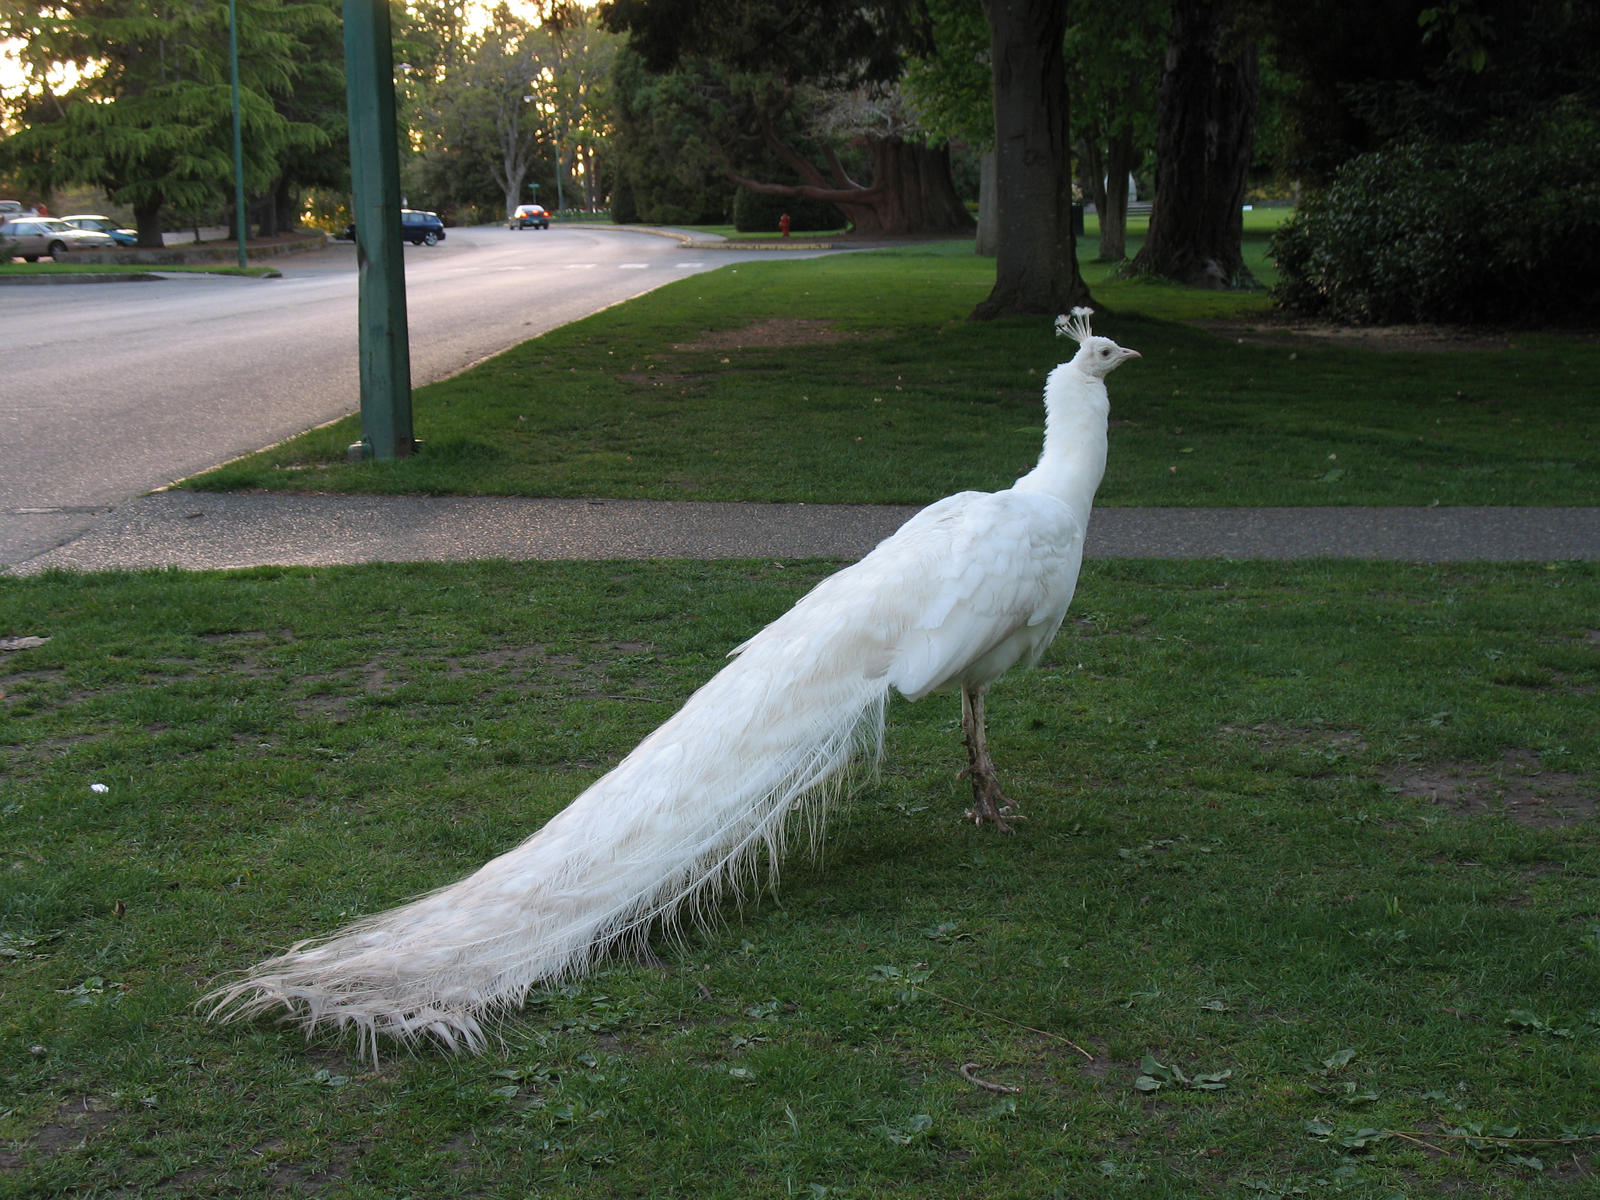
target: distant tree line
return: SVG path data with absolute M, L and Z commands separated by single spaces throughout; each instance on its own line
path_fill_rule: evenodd
M 32 86 L 11 99 L 7 136 L 0 143 L 0 170 L 40 197 L 77 183 L 101 188 L 114 203 L 132 212 L 142 245 L 160 245 L 163 215 L 219 211 L 228 203 L 234 179 L 228 5 L 158 7 L 145 0 L 66 0 L 43 7 L 5 0 L 0 3 L 0 36 L 17 39 Z M 237 0 L 244 187 L 258 205 L 257 219 L 268 230 L 296 222 L 299 192 L 311 186 L 338 186 L 348 175 L 342 44 L 337 0 Z
M 1147 237 L 1126 270 L 1204 287 L 1254 287 L 1242 258 L 1241 205 L 1254 194 L 1294 195 L 1300 207 L 1276 243 L 1283 305 L 1344 320 L 1488 319 L 1512 304 L 1521 315 L 1593 312 L 1600 213 L 1599 88 L 1600 6 L 1537 0 L 969 0 L 607 0 L 595 11 L 561 0 L 514 11 L 503 3 L 476 21 L 464 0 L 393 3 L 403 187 L 410 202 L 464 221 L 495 219 L 531 198 L 550 207 L 608 209 L 620 221 L 760 224 L 788 212 L 795 228 L 847 225 L 862 235 L 975 234 L 975 249 L 996 258 L 996 289 L 974 315 L 1053 311 L 1086 300 L 1072 229 L 1073 204 L 1091 202 L 1100 216 L 1099 258 L 1124 262 L 1130 177 L 1154 205 Z M 93 185 L 134 215 L 143 242 L 157 245 L 163 226 L 226 210 L 232 194 L 227 5 L 218 1 L 170 10 L 146 0 L 67 0 L 45 7 L 0 0 L 0 38 L 17 38 L 29 85 L 3 98 L 0 179 L 39 198 L 71 185 Z M 342 35 L 337 0 L 238 0 L 246 190 L 253 224 L 264 234 L 292 225 L 309 204 L 336 209 L 348 187 Z

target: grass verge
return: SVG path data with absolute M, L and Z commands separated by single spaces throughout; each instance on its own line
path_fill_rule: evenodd
M 345 447 L 361 438 L 354 416 L 187 481 L 198 489 L 629 497 L 720 500 L 922 503 L 960 489 L 1002 487 L 1034 464 L 1041 435 L 1040 395 L 1047 370 L 1071 350 L 1041 318 L 972 323 L 965 317 L 993 284 L 993 262 L 974 258 L 967 242 L 745 264 L 686 279 L 515 348 L 455 378 L 417 390 L 413 409 L 423 452 L 399 463 L 345 463 Z M 1600 347 L 1588 340 L 1533 333 L 1474 347 L 1385 349 L 1276 335 L 1267 326 L 1265 294 L 1224 295 L 1109 277 L 1109 267 L 1085 265 L 1105 314 L 1096 326 L 1145 355 L 1112 378 L 1113 447 L 1100 502 L 1113 505 L 1560 504 L 1600 492 L 1600 394 L 1586 383 L 1600 371 Z M 1249 243 L 1253 266 L 1265 275 L 1264 231 Z
M 276 267 L 260 266 L 243 268 L 218 264 L 129 264 L 41 263 L 12 262 L 0 264 L 0 279 L 10 276 L 70 275 L 146 275 L 156 273 L 202 273 L 245 276 L 257 278 L 278 278 L 282 274 Z
M 209 981 L 287 943 L 458 876 L 547 818 L 718 666 L 721 652 L 788 605 L 823 568 L 816 563 L 494 564 L 6 579 L 2 636 L 48 638 L 0 654 L 0 1196 L 93 1194 L 375 1197 L 580 1194 L 705 1196 L 1556 1197 L 1594 1195 L 1600 1107 L 1600 853 L 1595 836 L 1600 568 L 1576 566 L 1091 563 L 1069 623 L 1042 670 L 1003 681 L 990 706 L 995 750 L 1031 820 L 1011 839 L 963 824 L 956 709 L 946 699 L 894 705 L 884 770 L 834 813 L 822 857 L 791 856 L 777 892 L 661 948 L 663 964 L 614 963 L 587 981 L 537 997 L 483 1059 L 397 1054 L 367 1074 L 341 1044 L 262 1024 L 216 1029 L 188 1007 Z

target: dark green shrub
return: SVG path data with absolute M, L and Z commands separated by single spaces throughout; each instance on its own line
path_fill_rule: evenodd
M 735 194 L 733 205 L 733 223 L 739 232 L 770 232 L 778 230 L 780 217 L 786 212 L 791 218 L 791 232 L 835 230 L 843 228 L 846 223 L 841 211 L 831 204 L 802 197 L 786 197 L 754 192 L 742 187 Z
M 1329 186 L 1311 197 L 1275 237 L 1272 249 L 1282 277 L 1273 297 L 1285 310 L 1352 323 L 1428 322 L 1503 323 L 1580 320 L 1600 313 L 1600 125 L 1587 114 L 1559 108 L 1543 125 L 1501 130 L 1472 143 L 1410 142 L 1359 156 L 1342 165 Z
M 632 224 L 639 223 L 638 211 L 631 185 L 626 174 L 619 171 L 616 177 L 612 192 L 612 202 L 611 209 L 612 221 L 617 224 Z
M 674 225 L 722 224 L 728 220 L 728 185 L 720 148 L 706 136 L 697 106 L 707 91 L 716 91 L 718 77 L 707 63 L 691 63 L 663 74 L 648 71 L 638 55 L 625 51 L 619 54 L 613 76 L 614 126 L 609 158 L 625 194 L 612 202 L 617 222 Z

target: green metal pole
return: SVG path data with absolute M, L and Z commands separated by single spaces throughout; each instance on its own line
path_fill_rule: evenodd
M 416 448 L 412 427 L 411 384 L 405 287 L 390 18 L 387 0 L 343 0 L 354 215 L 358 269 L 359 343 L 362 441 L 350 447 L 350 456 L 388 460 L 410 456 Z
M 236 0 L 229 0 L 231 77 L 232 81 L 232 118 L 233 152 L 235 181 L 236 231 L 238 266 L 242 269 L 247 267 L 246 233 L 240 101 L 240 83 L 238 45 L 238 20 Z

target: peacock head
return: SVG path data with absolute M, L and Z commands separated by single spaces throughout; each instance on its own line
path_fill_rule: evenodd
M 1079 344 L 1079 350 L 1071 362 L 1082 372 L 1096 378 L 1102 378 L 1126 360 L 1140 357 L 1139 352 L 1121 347 L 1109 338 L 1094 335 L 1089 325 L 1093 310 L 1086 307 L 1075 307 L 1069 315 L 1058 316 L 1055 325 L 1056 335 L 1073 337 Z

